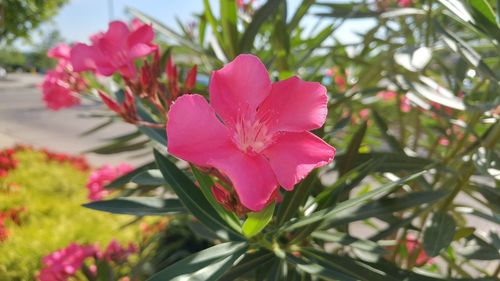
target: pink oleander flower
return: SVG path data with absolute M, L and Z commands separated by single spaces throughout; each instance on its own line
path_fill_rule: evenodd
M 422 246 L 420 242 L 416 239 L 414 235 L 410 234 L 408 234 L 406 238 L 405 244 L 408 252 L 409 257 L 416 255 L 415 265 L 420 266 L 428 263 L 430 264 L 434 263 L 433 262 L 432 258 L 429 257 L 422 248 Z
M 402 96 L 400 100 L 400 109 L 401 111 L 406 113 L 411 111 L 412 105 L 411 107 L 411 103 L 408 97 L 404 96 Z
M 115 179 L 133 170 L 132 166 L 126 163 L 122 163 L 114 167 L 108 164 L 104 165 L 90 174 L 86 186 L 88 190 L 88 199 L 93 201 L 100 200 L 104 197 L 108 195 L 111 191 L 105 189 L 105 186 L 110 183 Z
M 395 99 L 397 97 L 397 93 L 396 92 L 387 90 L 388 91 L 382 91 L 377 93 L 377 97 L 378 97 L 386 101 L 390 101 Z
M 41 281 L 65 281 L 70 279 L 82 266 L 86 258 L 97 256 L 98 255 L 98 251 L 97 247 L 91 245 L 85 246 L 72 243 L 68 247 L 54 252 L 44 257 L 42 261 L 43 266 L 41 270 L 37 275 L 37 279 Z
M 126 261 L 129 255 L 136 253 L 138 250 L 136 246 L 132 243 L 129 243 L 127 247 L 122 247 L 116 240 L 112 240 L 108 245 L 106 249 L 102 255 L 102 259 L 103 258 L 109 261 L 113 261 L 119 263 Z
M 398 5 L 402 7 L 409 7 L 413 4 L 412 1 L 413 0 L 398 0 Z
M 58 59 L 58 63 L 55 69 L 48 71 L 41 86 L 43 94 L 43 99 L 46 105 L 49 109 L 56 110 L 72 107 L 80 104 L 80 100 L 78 93 L 86 87 L 86 84 L 84 80 L 79 74 L 74 72 L 71 64 L 69 60 L 69 53 L 71 49 L 67 44 L 60 44 L 48 51 L 47 56 L 53 58 Z
M 80 104 L 80 99 L 77 92 L 73 90 L 70 84 L 67 80 L 72 79 L 66 72 L 58 70 L 51 70 L 47 72 L 47 73 L 41 87 L 43 95 L 43 100 L 48 108 L 52 110 L 59 110 L 59 109 L 72 107 Z
M 71 47 L 68 45 L 64 43 L 60 43 L 48 51 L 47 56 L 51 58 L 58 59 L 59 61 L 68 62 L 70 58 Z
M 78 43 L 72 48 L 70 58 L 72 64 L 76 72 L 86 71 L 90 70 L 104 76 L 110 76 L 117 71 L 126 78 L 135 78 L 137 71 L 134 64 L 134 60 L 147 55 L 158 49 L 157 45 L 153 44 L 154 32 L 151 26 L 143 23 L 138 20 L 134 20 L 130 28 L 123 21 L 114 21 L 109 23 L 108 30 L 104 33 L 99 33 L 94 35 L 90 38 L 92 45 L 87 45 L 82 43 Z
M 168 113 L 167 132 L 169 153 L 175 156 L 199 166 L 214 168 L 230 180 L 243 206 L 253 211 L 259 211 L 276 198 L 279 185 L 289 191 L 315 168 L 323 166 L 331 162 L 335 154 L 335 149 L 309 131 L 319 128 L 324 124 L 327 114 L 327 97 L 325 87 L 315 82 L 306 82 L 295 76 L 272 84 L 264 64 L 254 55 L 240 55 L 221 69 L 212 73 L 209 89 L 211 105 L 200 95 L 183 95 L 176 100 Z

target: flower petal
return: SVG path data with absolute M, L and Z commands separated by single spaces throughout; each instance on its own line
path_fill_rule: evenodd
M 156 49 L 156 47 L 154 46 L 142 43 L 140 43 L 133 45 L 128 51 L 128 58 L 131 60 L 144 56 L 145 56 L 155 51 Z
M 151 26 L 152 25 L 143 24 L 143 25 L 135 29 L 128 35 L 127 42 L 129 48 L 132 48 L 134 45 L 139 44 L 149 44 L 154 38 L 154 32 Z
M 203 97 L 199 95 L 183 95 L 176 100 L 172 105 L 168 115 L 167 127 L 168 149 L 169 153 L 186 161 L 205 167 L 210 166 L 209 162 L 212 158 L 224 156 L 226 150 L 234 146 L 230 140 L 228 130 L 217 118 L 214 111 Z
M 297 77 L 293 77 L 288 79 L 274 83 L 272 87 L 270 95 L 266 98 L 259 109 L 259 119 L 269 121 L 271 131 L 281 131 L 296 132 L 307 131 L 319 128 L 324 124 L 327 113 L 327 101 L 326 88 L 319 83 L 315 82 L 306 82 Z
M 325 165 L 329 163 L 333 160 L 335 153 L 335 149 L 313 134 L 309 132 L 291 133 L 293 132 L 285 132 L 277 136 L 274 143 L 262 152 L 269 160 L 271 166 L 281 186 L 288 190 L 292 190 L 295 185 L 309 174 L 314 169 Z
M 243 54 L 238 56 L 231 62 L 226 65 L 221 69 L 212 73 L 209 89 L 211 103 L 216 112 L 222 119 L 226 125 L 234 125 L 236 119 L 243 113 L 254 112 L 261 103 L 269 94 L 271 87 L 271 80 L 264 64 L 254 55 Z
M 223 158 L 214 158 L 210 164 L 230 179 L 242 205 L 251 210 L 257 212 L 264 208 L 277 188 L 278 184 L 276 178 L 268 161 L 263 156 L 246 154 L 234 148 L 234 151 L 228 151 L 227 156 Z
M 95 61 L 95 54 L 96 50 L 92 47 L 82 43 L 78 43 L 71 49 L 70 56 L 70 60 L 72 65 L 75 72 L 80 72 L 89 70 L 93 70 L 96 68 Z

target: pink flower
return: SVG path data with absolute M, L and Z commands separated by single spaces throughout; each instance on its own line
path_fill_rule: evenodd
M 54 252 L 46 256 L 42 259 L 43 267 L 41 271 L 37 275 L 38 280 L 43 281 L 64 281 L 75 275 L 75 274 L 81 267 L 85 259 L 90 257 L 97 256 L 99 250 L 94 246 L 84 246 L 73 243 L 68 246 L 68 247 Z
M 137 248 L 134 244 L 130 243 L 127 247 L 122 247 L 116 240 L 112 240 L 108 245 L 106 249 L 103 254 L 103 258 L 109 261 L 119 262 L 118 263 L 126 261 L 129 255 L 137 252 Z
M 427 256 L 427 255 L 423 249 L 421 243 L 416 239 L 414 235 L 410 234 L 408 234 L 406 238 L 406 247 L 408 251 L 408 255 L 411 257 L 412 256 L 417 255 L 417 257 L 415 263 L 418 266 L 423 265 L 427 263 L 432 264 L 433 262 L 431 258 Z
M 62 71 L 57 69 L 48 71 L 41 86 L 43 94 L 43 100 L 48 108 L 52 110 L 59 110 L 59 109 L 72 107 L 80 104 L 80 99 L 77 92 L 72 89 L 72 85 L 69 83 L 83 83 L 79 81 L 73 81 L 73 78 L 64 71 Z
M 400 110 L 405 113 L 410 112 L 412 107 L 410 101 L 406 96 L 402 96 L 400 100 Z
M 48 51 L 47 55 L 48 57 L 57 59 L 60 61 L 69 61 L 71 48 L 69 45 L 62 43 L 60 43 Z
M 88 199 L 93 201 L 100 200 L 109 194 L 109 190 L 105 190 L 105 186 L 110 183 L 115 179 L 133 170 L 132 166 L 126 163 L 122 163 L 114 167 L 110 165 L 104 165 L 90 174 L 89 178 L 87 182 L 86 186 L 88 190 Z
M 48 71 L 41 86 L 43 94 L 43 99 L 46 105 L 49 109 L 56 110 L 67 108 L 80 104 L 80 99 L 77 94 L 87 86 L 84 80 L 78 73 L 75 73 L 69 59 L 69 55 L 71 48 L 67 45 L 62 43 L 48 51 L 47 56 L 53 58 L 58 59 L 58 64 L 55 69 Z
M 412 0 L 398 0 L 398 5 L 402 7 L 410 7 L 412 4 Z
M 104 33 L 100 33 L 93 35 L 90 39 L 93 44 L 89 45 L 78 43 L 72 48 L 70 59 L 75 71 L 79 72 L 90 70 L 95 72 L 104 76 L 110 76 L 117 71 L 127 78 L 134 78 L 136 75 L 136 69 L 134 65 L 134 60 L 147 55 L 157 50 L 157 45 L 150 43 L 154 38 L 154 33 L 151 26 L 144 24 L 137 20 L 134 20 L 130 29 L 125 22 L 118 21 L 114 21 L 109 24 L 108 30 Z
M 327 113 L 327 99 L 326 90 L 321 84 L 314 82 L 305 82 L 296 76 L 273 84 L 263 63 L 254 55 L 240 55 L 221 69 L 212 73 L 209 89 L 211 105 L 200 95 L 184 95 L 178 98 L 169 111 L 167 124 L 168 148 L 171 154 L 202 167 L 212 167 L 216 169 L 230 180 L 243 206 L 253 211 L 259 211 L 274 198 L 280 185 L 289 191 L 315 168 L 326 165 L 334 159 L 335 149 L 313 134 L 307 131 L 319 128 L 324 124 Z
M 392 91 L 382 91 L 377 93 L 377 96 L 386 101 L 390 101 L 396 98 L 397 94 L 396 92 Z

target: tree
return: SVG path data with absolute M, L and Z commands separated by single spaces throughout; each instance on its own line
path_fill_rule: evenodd
M 48 20 L 56 14 L 57 12 L 68 0 L 52 0 L 48 1 L 40 0 L 0 0 L 0 42 L 4 41 L 9 42 L 19 38 L 29 39 L 30 31 L 34 30 L 40 26 L 40 24 Z

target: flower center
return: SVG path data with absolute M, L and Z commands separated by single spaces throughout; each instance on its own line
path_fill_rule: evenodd
M 234 131 L 233 140 L 237 147 L 244 152 L 249 153 L 259 153 L 272 143 L 274 134 L 270 133 L 267 124 L 256 118 L 246 118 L 242 115 L 236 123 L 234 127 Z

